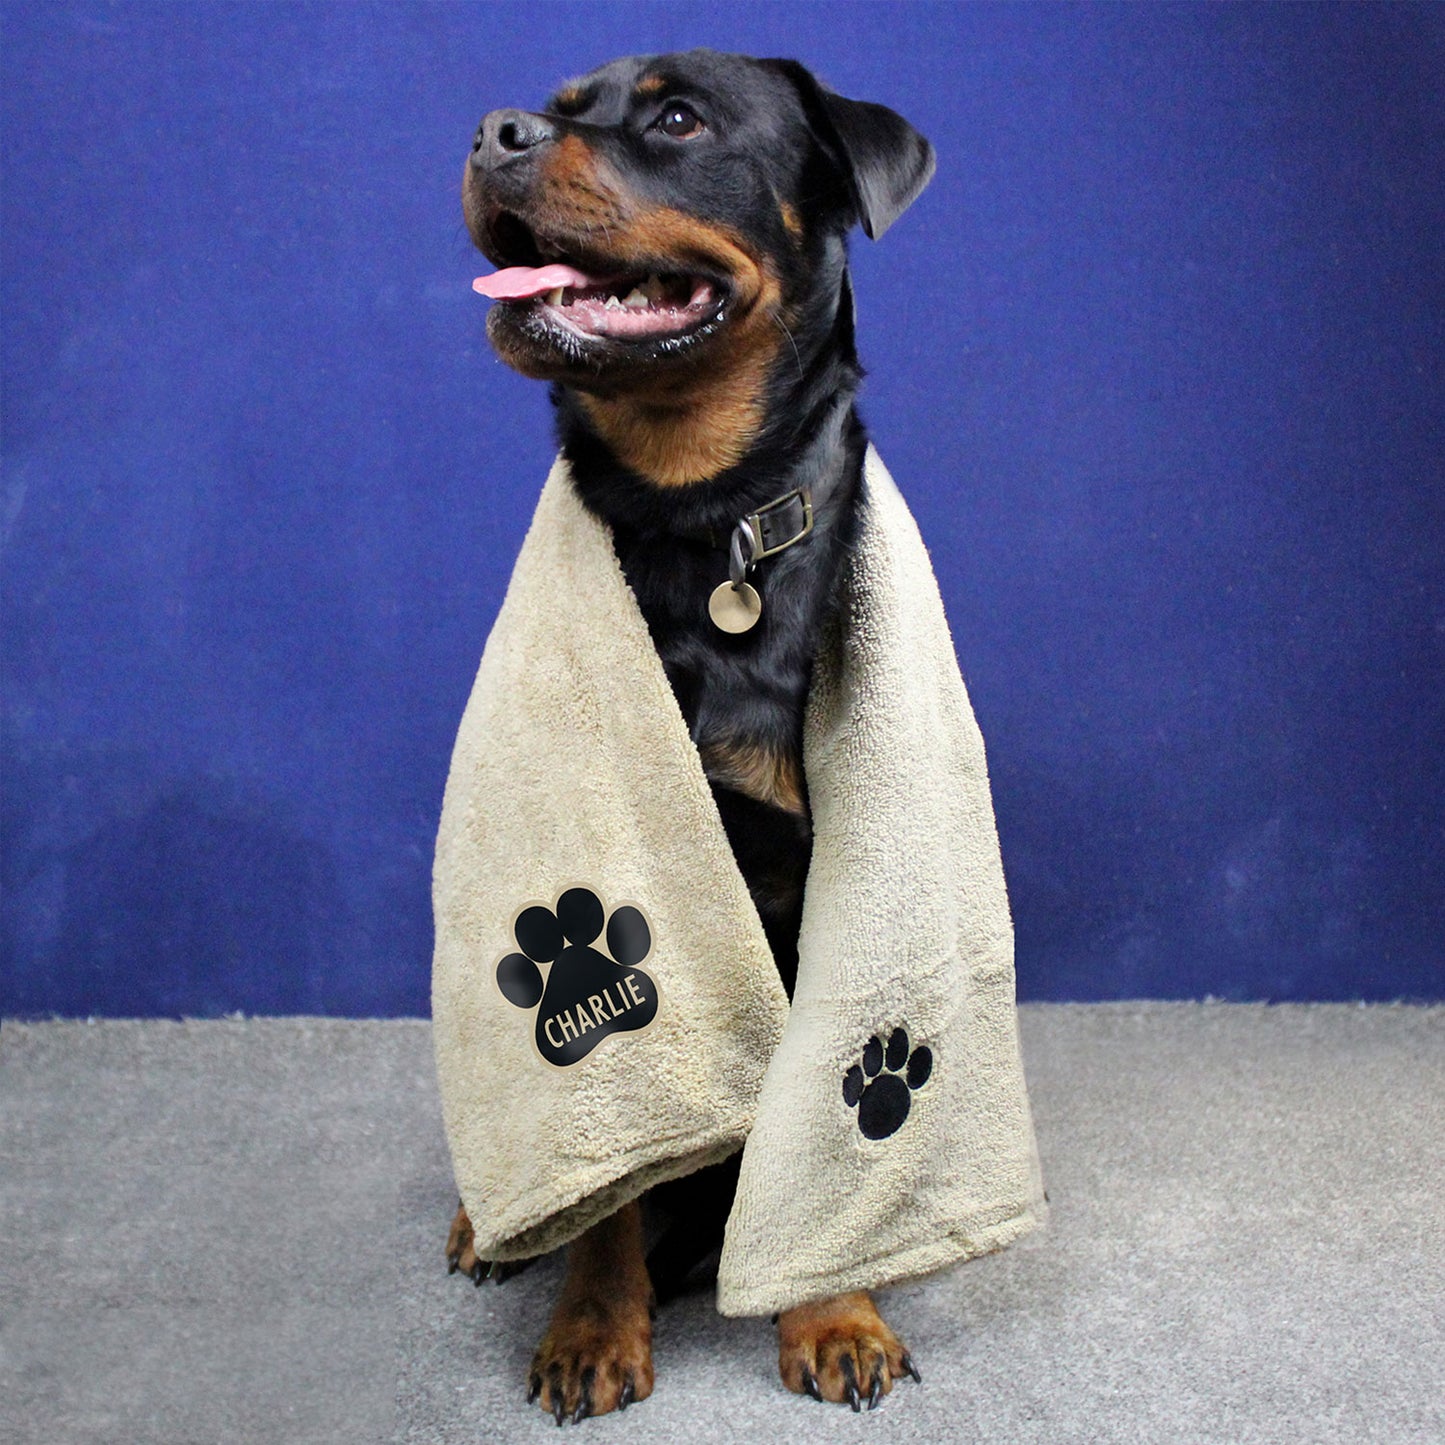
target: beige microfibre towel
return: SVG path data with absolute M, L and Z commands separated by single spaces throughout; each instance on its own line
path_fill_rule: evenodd
M 1006 1245 L 1042 1221 L 1044 1206 L 1015 1022 L 1011 926 L 984 759 L 927 553 L 903 498 L 870 448 L 839 623 L 817 660 L 805 721 L 804 758 L 814 834 L 791 1009 L 687 729 L 604 525 L 579 502 L 560 458 L 548 478 L 485 652 L 455 746 L 435 853 L 433 1018 L 444 1115 L 459 1187 L 482 1259 L 524 1258 L 563 1244 L 650 1186 L 744 1150 L 719 1272 L 718 1307 L 728 1315 L 754 1315 L 922 1274 Z

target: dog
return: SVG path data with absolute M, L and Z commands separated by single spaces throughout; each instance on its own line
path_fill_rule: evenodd
M 507 108 L 487 114 L 474 136 L 461 190 L 466 225 L 479 250 L 500 269 L 476 287 L 495 301 L 486 326 L 497 355 L 523 375 L 550 383 L 560 444 L 583 503 L 605 522 L 700 756 L 740 871 L 752 895 L 786 990 L 792 994 L 811 834 L 801 732 L 813 658 L 834 615 L 844 560 L 853 540 L 867 437 L 854 405 L 860 380 L 846 239 L 855 223 L 876 240 L 925 188 L 936 164 L 930 143 L 890 108 L 837 96 L 798 63 L 700 51 L 620 59 L 562 87 L 538 113 Z M 648 1207 L 673 1223 L 645 1256 L 643 1210 L 634 1202 L 585 1233 L 570 1246 L 566 1281 L 529 1371 L 528 1396 L 561 1423 L 622 1409 L 652 1393 L 652 1304 L 679 1291 L 721 1236 L 737 1174 L 735 1161 L 651 1190 Z M 794 1392 L 870 1410 L 917 1366 L 864 1292 L 785 1309 L 777 1319 L 781 1379 Z M 465 1207 L 458 1210 L 447 1244 L 449 1267 L 479 1280 L 509 1271 L 477 1259 Z

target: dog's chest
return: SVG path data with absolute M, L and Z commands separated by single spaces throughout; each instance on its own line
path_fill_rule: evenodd
M 713 589 L 728 577 L 725 553 L 700 544 L 669 539 L 640 542 L 618 537 L 618 552 L 623 572 L 639 604 L 690 731 L 698 745 L 723 739 L 736 740 L 752 737 L 789 745 L 798 737 L 824 597 L 818 594 L 822 580 L 802 559 L 777 558 L 755 581 L 763 600 L 763 614 L 757 626 L 743 634 L 729 634 L 714 626 L 706 606 Z

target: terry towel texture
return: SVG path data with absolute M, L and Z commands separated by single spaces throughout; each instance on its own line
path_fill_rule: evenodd
M 762 1314 L 848 1290 L 878 1287 L 1004 1246 L 1040 1222 L 1044 1208 L 1014 1013 L 1012 934 L 980 736 L 969 707 L 928 556 L 903 499 L 870 449 L 858 545 L 849 565 L 840 628 L 818 657 L 805 725 L 805 766 L 815 834 L 791 1010 L 679 709 L 603 526 L 578 501 L 560 459 L 548 479 L 485 653 L 455 746 L 436 849 L 433 1015 L 444 1114 L 458 1182 L 482 1258 L 518 1258 L 560 1245 L 651 1185 L 745 1149 L 719 1274 L 718 1305 L 725 1314 Z

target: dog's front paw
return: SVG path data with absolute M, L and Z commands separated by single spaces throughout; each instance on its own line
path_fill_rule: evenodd
M 464 1205 L 460 1202 L 450 1228 L 446 1248 L 446 1255 L 449 1273 L 463 1272 L 479 1287 L 488 1277 L 499 1284 L 527 1268 L 533 1260 L 493 1261 L 479 1259 L 475 1251 L 473 1227 Z
M 470 1219 L 464 1206 L 459 1200 L 458 1208 L 450 1227 L 446 1248 L 446 1255 L 449 1273 L 461 1272 L 472 1278 L 475 1284 L 480 1284 L 485 1274 L 485 1262 L 478 1260 L 473 1247 L 473 1231 Z
M 654 1382 L 651 1345 L 651 1323 L 646 1303 L 625 1297 L 608 1299 L 592 1296 L 561 1300 L 531 1365 L 528 1402 L 538 1401 L 559 1425 L 625 1408 L 651 1395 Z
M 870 1411 L 904 1374 L 917 1381 L 921 1378 L 906 1349 L 879 1314 L 867 1292 L 857 1292 L 784 1311 L 779 1317 L 779 1368 L 788 1389 L 817 1399 L 849 1404 L 856 1413 L 866 1401 Z

